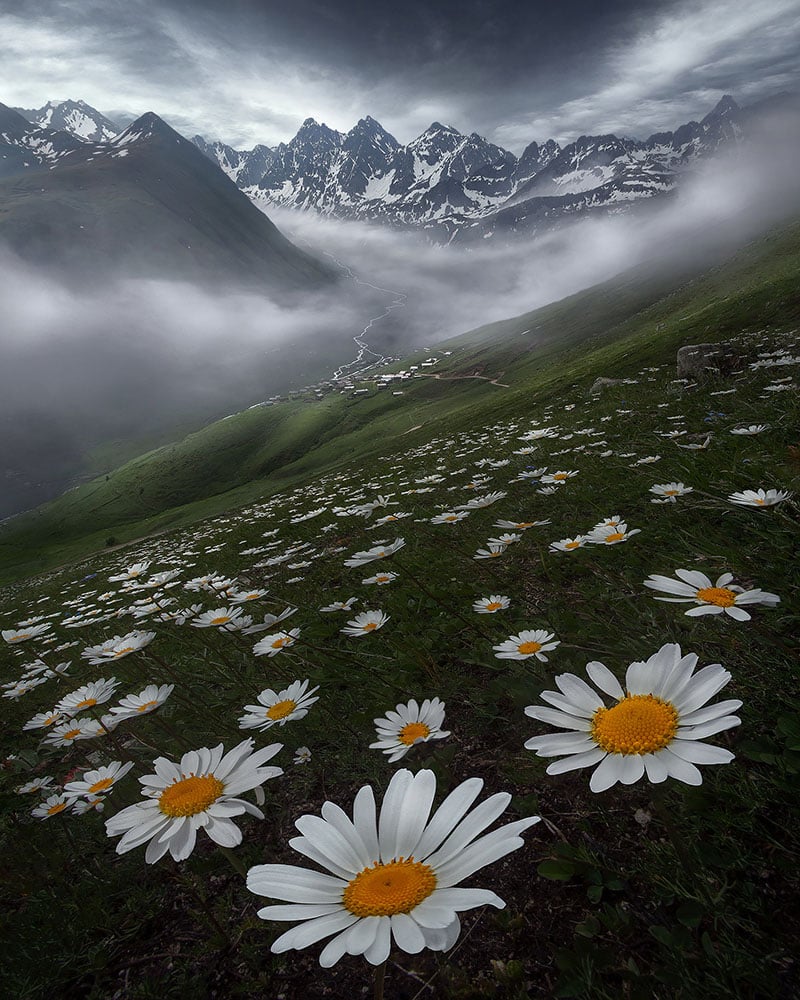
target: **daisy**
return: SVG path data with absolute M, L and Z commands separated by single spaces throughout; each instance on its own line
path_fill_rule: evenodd
M 41 635 L 48 631 L 51 627 L 51 623 L 45 623 L 31 626 L 20 630 L 4 630 L 0 631 L 0 635 L 8 644 L 16 644 Z
M 709 435 L 700 443 L 681 444 L 676 442 L 677 447 L 687 450 L 706 450 L 709 446 L 711 439 L 711 435 Z
M 287 722 L 302 718 L 308 714 L 308 709 L 319 697 L 311 697 L 318 688 L 318 686 L 308 690 L 309 680 L 302 681 L 296 680 L 286 689 L 277 693 L 271 689 L 266 689 L 257 696 L 258 705 L 244 705 L 245 715 L 239 718 L 239 728 L 245 729 L 256 728 L 263 731 L 277 724 L 283 725 Z
M 492 647 L 497 658 L 524 660 L 534 656 L 542 662 L 547 662 L 548 658 L 543 654 L 554 649 L 560 644 L 559 640 L 554 641 L 554 634 L 541 629 L 537 630 L 523 630 L 517 635 L 513 635 L 498 645 Z
M 235 605 L 242 604 L 262 598 L 269 592 L 265 589 L 256 589 L 248 591 L 243 591 L 231 590 L 228 595 L 230 601 Z
M 681 482 L 674 482 L 663 484 L 655 484 L 648 490 L 656 496 L 651 502 L 658 503 L 666 502 L 675 503 L 678 496 L 682 496 L 688 493 L 693 492 L 693 488 L 687 487 Z
M 149 644 L 156 636 L 156 632 L 146 632 L 134 631 L 123 636 L 115 636 L 99 645 L 85 648 L 81 654 L 91 664 L 99 664 L 120 658 L 139 651 Z
M 359 613 L 353 620 L 348 621 L 346 626 L 339 631 L 350 636 L 363 636 L 382 627 L 390 618 L 379 610 L 372 610 Z
M 286 632 L 279 632 L 268 636 L 260 640 L 253 648 L 254 655 L 265 655 L 272 656 L 276 655 L 284 649 L 293 645 L 300 634 L 300 629 L 296 628 Z
M 148 714 L 164 704 L 174 689 L 174 685 L 170 684 L 158 686 L 152 683 L 136 695 L 128 695 L 121 700 L 119 705 L 111 707 L 110 712 L 120 721 L 141 715 Z
M 362 954 L 373 967 L 385 962 L 390 952 L 393 940 L 403 951 L 414 954 L 425 948 L 440 952 L 453 946 L 460 931 L 459 912 L 488 904 L 502 909 L 506 903 L 490 890 L 456 888 L 457 884 L 480 869 L 524 845 L 519 834 L 540 820 L 539 816 L 518 820 L 481 837 L 481 833 L 500 816 L 511 800 L 507 793 L 497 793 L 469 812 L 484 783 L 473 777 L 459 785 L 430 817 L 437 782 L 433 771 L 423 769 L 415 775 L 404 769 L 393 774 L 378 818 L 372 787 L 365 784 L 355 796 L 352 821 L 342 809 L 329 801 L 322 806 L 322 817 L 303 815 L 295 824 L 303 836 L 290 841 L 292 848 L 315 861 L 330 874 L 290 865 L 272 864 L 254 866 L 248 873 L 247 886 L 255 894 L 286 901 L 289 905 L 268 905 L 257 912 L 262 919 L 302 921 L 273 942 L 272 953 L 301 949 L 333 935 L 318 959 L 324 968 L 332 967 L 345 954 Z
M 280 614 L 276 615 L 268 613 L 264 615 L 263 622 L 251 625 L 243 629 L 243 634 L 247 635 L 256 634 L 267 630 L 276 624 L 287 619 L 296 613 L 298 609 L 295 607 L 287 606 Z
M 437 698 L 424 700 L 420 706 L 414 698 L 406 704 L 398 704 L 395 711 L 387 712 L 386 717 L 374 719 L 378 741 L 370 745 L 370 749 L 381 749 L 389 758 L 389 762 L 393 763 L 401 758 L 417 743 L 448 737 L 451 732 L 440 729 L 444 721 L 445 705 Z
M 303 746 L 297 748 L 292 762 L 296 765 L 303 765 L 308 763 L 311 759 L 312 756 L 310 748 Z
M 32 810 L 31 814 L 34 818 L 38 818 L 44 820 L 61 813 L 69 807 L 72 800 L 63 793 L 52 795 Z
M 322 612 L 326 612 L 349 611 L 358 600 L 358 597 L 351 597 L 343 602 L 335 602 L 319 609 Z
M 611 545 L 626 542 L 635 534 L 640 533 L 641 529 L 634 529 L 628 530 L 626 522 L 621 522 L 615 526 L 611 525 L 603 527 L 596 527 L 589 534 L 586 539 L 588 543 L 606 545 Z
M 71 717 L 84 710 L 106 702 L 111 698 L 119 685 L 117 679 L 113 677 L 106 680 L 102 678 L 85 685 L 67 695 L 56 704 L 55 710 Z
M 362 584 L 366 585 L 368 584 L 387 585 L 397 578 L 398 574 L 390 572 L 384 572 L 362 580 Z
M 481 598 L 473 603 L 473 610 L 478 613 L 489 614 L 495 613 L 500 610 L 506 610 L 510 605 L 510 598 L 502 595 L 493 595 Z
M 768 425 L 757 424 L 744 427 L 734 428 L 730 430 L 731 434 L 743 436 L 750 436 L 759 434 L 768 429 Z
M 561 470 L 551 474 L 546 474 L 541 477 L 541 482 L 544 484 L 563 484 L 570 478 L 572 478 L 578 475 L 578 470 L 566 471 Z
M 548 775 L 598 765 L 591 775 L 590 789 L 599 793 L 619 782 L 630 785 L 645 775 L 654 784 L 671 777 L 693 786 L 703 782 L 696 764 L 728 764 L 735 756 L 728 750 L 701 742 L 705 738 L 740 724 L 740 718 L 729 713 L 741 707 L 741 700 L 728 700 L 709 707 L 706 703 L 728 683 L 732 676 L 719 664 L 712 664 L 693 674 L 699 657 L 692 653 L 682 656 L 678 644 L 666 644 L 645 662 L 636 661 L 627 668 L 624 690 L 609 669 L 597 660 L 587 664 L 587 673 L 598 689 L 616 702 L 610 709 L 599 694 L 573 673 L 555 677 L 559 692 L 543 692 L 542 696 L 552 707 L 529 706 L 525 710 L 526 715 L 569 732 L 535 737 L 524 744 L 540 756 L 560 756 L 565 758 L 547 766 Z
M 114 582 L 125 581 L 138 578 L 147 572 L 150 562 L 141 562 L 134 564 L 119 574 L 108 578 L 110 582 Z
M 207 611 L 192 620 L 189 624 L 198 628 L 204 628 L 215 627 L 228 630 L 237 630 L 251 626 L 253 622 L 252 616 L 245 616 L 241 608 L 237 606 L 223 607 Z
M 24 724 L 23 731 L 48 728 L 53 725 L 63 720 L 64 717 L 62 713 L 54 709 L 53 711 L 37 714 Z
M 238 796 L 242 793 L 260 787 L 265 781 L 283 773 L 282 768 L 262 766 L 279 752 L 283 744 L 272 744 L 254 752 L 254 741 L 248 738 L 226 754 L 222 743 L 213 749 L 205 748 L 185 753 L 177 764 L 161 756 L 154 761 L 155 773 L 139 779 L 146 799 L 124 809 L 105 822 L 108 837 L 123 835 L 116 847 L 116 853 L 123 854 L 149 841 L 145 856 L 147 864 L 154 864 L 168 851 L 176 862 L 190 857 L 195 845 L 197 830 L 203 827 L 211 840 L 224 847 L 233 847 L 241 843 L 242 834 L 230 818 L 247 813 L 263 819 L 263 813 L 255 806 Z
M 579 535 L 572 538 L 565 538 L 551 543 L 549 547 L 549 552 L 570 552 L 578 548 L 585 546 L 588 540 L 588 536 L 584 535 Z
M 788 491 L 772 489 L 759 489 L 757 490 L 745 490 L 741 492 L 735 492 L 728 497 L 728 500 L 733 503 L 744 506 L 762 507 L 775 505 L 794 495 Z
M 507 546 L 504 544 L 489 544 L 486 549 L 479 549 L 473 557 L 475 559 L 487 559 L 500 557 L 505 553 Z
M 460 511 L 470 511 L 487 507 L 506 497 L 507 493 L 503 491 L 495 491 L 486 494 L 480 497 L 475 497 L 463 505 L 458 506 L 456 509 Z
M 377 545 L 368 550 L 357 552 L 350 558 L 344 561 L 345 567 L 359 567 L 366 563 L 379 559 L 388 557 L 396 553 L 401 548 L 405 546 L 405 542 L 403 538 L 398 538 L 393 543 L 385 545 Z
M 656 600 L 674 603 L 696 603 L 698 607 L 690 608 L 685 614 L 693 617 L 714 614 L 725 614 L 739 621 L 748 621 L 752 617 L 740 607 L 744 604 L 755 604 L 774 605 L 780 602 L 780 598 L 774 594 L 755 589 L 747 591 L 738 586 L 730 586 L 734 574 L 724 573 L 714 583 L 701 572 L 679 569 L 674 572 L 678 580 L 654 574 L 644 581 L 644 585 L 654 590 L 673 595 L 669 597 L 655 597 Z
M 80 780 L 68 782 L 64 787 L 64 794 L 71 798 L 82 797 L 93 798 L 107 792 L 115 783 L 123 778 L 133 766 L 133 762 L 122 763 L 118 760 L 97 769 L 85 772 Z
M 44 776 L 32 780 L 18 787 L 15 791 L 19 794 L 31 794 L 48 788 L 53 783 L 54 779 L 52 776 Z
M 461 510 L 456 512 L 447 512 L 436 515 L 430 519 L 430 524 L 458 523 L 469 516 L 469 511 L 465 510 Z

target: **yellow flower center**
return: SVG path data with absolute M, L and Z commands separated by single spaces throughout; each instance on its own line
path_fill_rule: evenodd
M 68 803 L 66 802 L 60 802 L 62 803 L 57 803 L 51 806 L 47 809 L 47 815 L 50 816 L 54 815 L 60 812 L 65 809 Z
M 114 651 L 114 657 L 120 657 L 135 651 L 135 647 L 130 646 L 121 648 Z
M 347 910 L 358 917 L 381 916 L 390 916 L 401 913 L 409 913 L 436 889 L 437 879 L 431 867 L 423 863 L 414 861 L 413 856 L 406 859 L 400 858 L 384 864 L 377 862 L 358 873 L 349 883 L 343 893 L 342 902 Z
M 619 541 L 625 538 L 625 534 L 620 532 L 614 532 L 607 535 L 604 540 L 606 543 L 610 543 L 614 542 Z
M 362 626 L 363 631 L 371 631 L 377 628 L 377 622 L 370 622 Z
M 159 810 L 166 815 L 172 817 L 181 817 L 195 815 L 205 810 L 222 795 L 225 785 L 212 774 L 197 777 L 193 774 L 178 780 L 164 790 L 159 797 Z
M 551 477 L 555 480 L 563 480 L 569 477 L 567 473 L 556 473 Z
M 539 651 L 542 647 L 540 643 L 533 641 L 521 643 L 518 647 L 518 651 L 523 654 L 527 655 L 534 654 Z
M 81 735 L 81 728 L 74 728 L 62 734 L 62 739 L 67 740 L 74 739 Z
M 392 578 L 387 575 L 380 575 L 376 577 L 376 579 L 378 583 L 382 583 L 390 580 Z
M 766 501 L 764 499 L 760 498 L 756 498 L 755 503 L 758 505 L 764 505 Z
M 419 739 L 426 739 L 430 734 L 430 729 L 426 724 L 419 722 L 412 722 L 405 725 L 400 731 L 398 735 L 399 740 L 404 744 L 408 746 L 412 745 Z
M 672 704 L 653 695 L 628 695 L 611 709 L 598 708 L 593 717 L 591 735 L 594 741 L 603 749 L 611 753 L 624 754 L 648 754 L 663 749 L 673 740 L 679 724 L 678 712 Z
M 297 706 L 296 702 L 290 699 L 287 699 L 276 703 L 269 707 L 265 714 L 269 719 L 278 720 L 286 717 L 292 713 Z
M 490 612 L 494 612 L 501 608 L 502 606 L 501 602 L 492 601 L 485 604 L 485 610 Z
M 137 707 L 136 711 L 140 713 L 148 712 L 150 709 L 158 706 L 158 700 L 151 700 Z
M 78 702 L 76 706 L 76 710 L 93 706 L 97 704 L 97 699 L 89 697 Z
M 277 639 L 271 644 L 271 648 L 279 649 L 292 642 L 291 637 L 286 636 Z
M 93 784 L 88 790 L 89 794 L 94 794 L 105 791 L 107 789 L 114 783 L 113 777 L 107 777 L 100 780 Z
M 231 620 L 229 616 L 219 616 L 211 620 L 211 624 L 216 625 L 221 625 L 226 623 Z
M 580 547 L 580 542 L 572 541 L 565 544 L 565 549 L 569 549 L 571 550 Z
M 699 589 L 696 594 L 696 598 L 701 601 L 721 607 L 729 607 L 735 604 L 736 597 L 736 593 L 728 588 L 721 587 L 710 587 Z
M 674 496 L 679 494 L 679 490 L 665 490 L 664 492 L 663 490 L 663 495 L 668 496 Z

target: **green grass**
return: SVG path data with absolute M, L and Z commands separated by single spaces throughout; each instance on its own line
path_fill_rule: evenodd
M 8 758 L 0 788 L 0 822 L 7 860 L 0 898 L 4 954 L 0 988 L 14 998 L 285 997 L 360 995 L 370 980 L 363 958 L 347 957 L 329 971 L 317 965 L 318 946 L 273 957 L 268 947 L 282 928 L 256 918 L 259 902 L 206 838 L 186 862 L 145 866 L 142 847 L 118 858 L 96 813 L 39 821 L 15 788 L 33 775 L 81 773 L 89 763 L 128 758 L 136 764 L 109 800 L 107 813 L 138 798 L 137 776 L 151 772 L 154 757 L 241 740 L 237 719 L 260 690 L 308 677 L 321 695 L 306 717 L 255 735 L 259 744 L 284 743 L 276 761 L 287 773 L 267 783 L 266 820 L 237 819 L 245 838 L 235 855 L 244 867 L 266 862 L 303 863 L 288 846 L 298 815 L 318 812 L 326 798 L 349 809 L 355 790 L 367 781 L 382 791 L 396 767 L 372 749 L 373 720 L 401 701 L 438 696 L 446 702 L 448 739 L 414 748 L 402 763 L 435 770 L 441 795 L 472 774 L 485 779 L 485 793 L 511 791 L 510 816 L 542 815 L 521 850 L 468 880 L 497 891 L 508 907 L 466 915 L 456 956 L 392 954 L 386 996 L 464 1000 L 568 997 L 676 1000 L 787 997 L 796 994 L 798 795 L 800 783 L 800 685 L 797 674 L 797 500 L 764 511 L 737 507 L 726 501 L 731 491 L 759 487 L 798 488 L 797 392 L 766 390 L 777 379 L 796 379 L 797 366 L 750 369 L 760 352 L 781 348 L 798 357 L 797 230 L 750 246 L 736 261 L 607 329 L 601 322 L 586 336 L 585 295 L 548 313 L 552 329 L 572 330 L 572 343 L 530 351 L 508 337 L 491 354 L 464 344 L 439 367 L 450 374 L 504 370 L 510 390 L 475 380 L 406 382 L 404 397 L 341 398 L 244 413 L 122 468 L 94 494 L 69 495 L 41 512 L 39 527 L 53 526 L 39 563 L 70 554 L 80 561 L 4 588 L 2 627 L 47 614 L 62 652 L 39 640 L 0 648 L 3 682 L 12 684 L 35 657 L 72 660 L 69 677 L 52 679 L 7 704 L 0 755 Z M 621 679 L 629 662 L 646 658 L 668 641 L 698 654 L 700 667 L 721 662 L 733 677 L 718 697 L 742 700 L 741 726 L 708 739 L 737 755 L 730 765 L 702 768 L 702 786 L 633 784 L 593 795 L 586 770 L 555 776 L 522 743 L 550 728 L 522 714 L 565 671 L 584 676 L 586 662 L 599 658 Z M 180 581 L 215 572 L 269 592 L 245 610 L 256 616 L 297 607 L 285 627 L 301 628 L 299 641 L 273 658 L 253 656 L 251 638 L 132 616 L 153 591 L 123 592 L 107 578 L 139 560 L 152 560 L 149 572 L 178 567 Z M 79 685 L 114 672 L 122 694 L 175 677 L 177 690 L 161 710 L 120 726 L 115 747 L 94 739 L 55 751 L 22 725 Z M 657 602 L 642 580 L 686 567 L 780 595 L 777 608 L 754 607 L 750 622 L 684 616 L 685 606 Z M 687 386 L 674 380 L 674 349 L 685 342 L 735 338 L 744 359 L 741 375 Z M 614 513 L 642 531 L 623 544 L 553 554 L 549 542 L 583 532 Z M 79 656 L 83 647 L 139 627 L 158 633 L 147 653 L 93 667 Z M 497 660 L 491 646 L 526 628 L 547 628 L 560 642 L 548 662 Z M 319 607 L 350 596 L 390 616 L 383 629 L 356 639 L 339 633 L 349 615 L 320 614 Z M 502 519 L 551 522 L 528 530 L 496 560 L 474 560 Z M 431 516 L 494 489 L 508 494 L 453 526 L 430 524 Z M 226 594 L 177 587 L 159 591 L 164 608 L 228 604 Z M 391 560 L 348 570 L 346 556 L 400 535 L 407 543 Z M 552 496 L 516 476 L 533 466 L 579 471 Z M 674 505 L 651 505 L 650 486 L 676 480 L 694 488 Z M 529 455 L 515 454 L 527 429 L 547 424 L 559 430 Z M 157 529 L 164 532 L 113 552 L 92 550 L 111 530 L 121 539 Z M 510 596 L 509 610 L 479 617 L 471 602 L 490 593 Z M 390 497 L 370 518 L 333 512 L 382 495 Z M 707 450 L 682 450 L 664 432 L 685 429 L 681 442 L 712 436 Z M 627 380 L 591 399 L 587 389 L 599 374 Z M 399 574 L 388 587 L 360 583 L 379 568 Z M 768 423 L 758 437 L 732 436 L 733 426 Z M 393 511 L 412 515 L 373 530 L 374 520 Z M 308 766 L 291 765 L 300 744 L 313 750 Z
M 213 424 L 176 443 L 137 458 L 118 469 L 0 527 L 0 582 L 41 571 L 102 547 L 110 536 L 119 543 L 192 521 L 313 478 L 354 459 L 391 453 L 400 437 L 421 423 L 423 439 L 433 425 L 452 429 L 516 411 L 524 399 L 546 401 L 572 385 L 663 357 L 683 344 L 721 340 L 747 325 L 790 326 L 800 321 L 800 223 L 774 233 L 745 247 L 731 260 L 660 298 L 658 291 L 675 283 L 647 266 L 535 312 L 475 330 L 436 349 L 454 351 L 435 370 L 455 378 L 479 371 L 513 386 L 509 391 L 479 380 L 422 378 L 403 385 L 404 396 L 392 397 L 389 392 L 353 399 L 336 394 L 321 401 L 294 401 L 247 411 Z M 395 368 L 423 359 L 422 353 Z

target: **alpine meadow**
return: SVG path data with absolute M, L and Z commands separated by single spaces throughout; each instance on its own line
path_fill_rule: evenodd
M 408 3 L 141 0 L 111 4 L 25 0 L 0 13 L 0 590 L 2 995 L 17 1000 L 296 1000 L 367 997 L 376 1000 L 790 1000 L 800 993 L 800 663 L 797 549 L 800 524 L 800 7 L 797 0 L 524 4 L 517 0 Z

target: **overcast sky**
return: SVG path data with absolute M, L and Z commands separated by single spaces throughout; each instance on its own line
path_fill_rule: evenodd
M 786 89 L 800 90 L 800 0 L 475 0 L 214 0 L 0 0 L 0 103 L 35 108 L 51 99 L 80 98 L 105 112 L 158 113 L 185 134 L 199 133 L 242 147 L 289 140 L 307 116 L 344 131 L 368 113 L 405 143 L 436 119 L 466 132 L 475 131 L 518 154 L 529 141 L 552 137 L 564 141 L 586 132 L 615 132 L 639 137 L 704 115 L 725 92 L 746 104 Z

